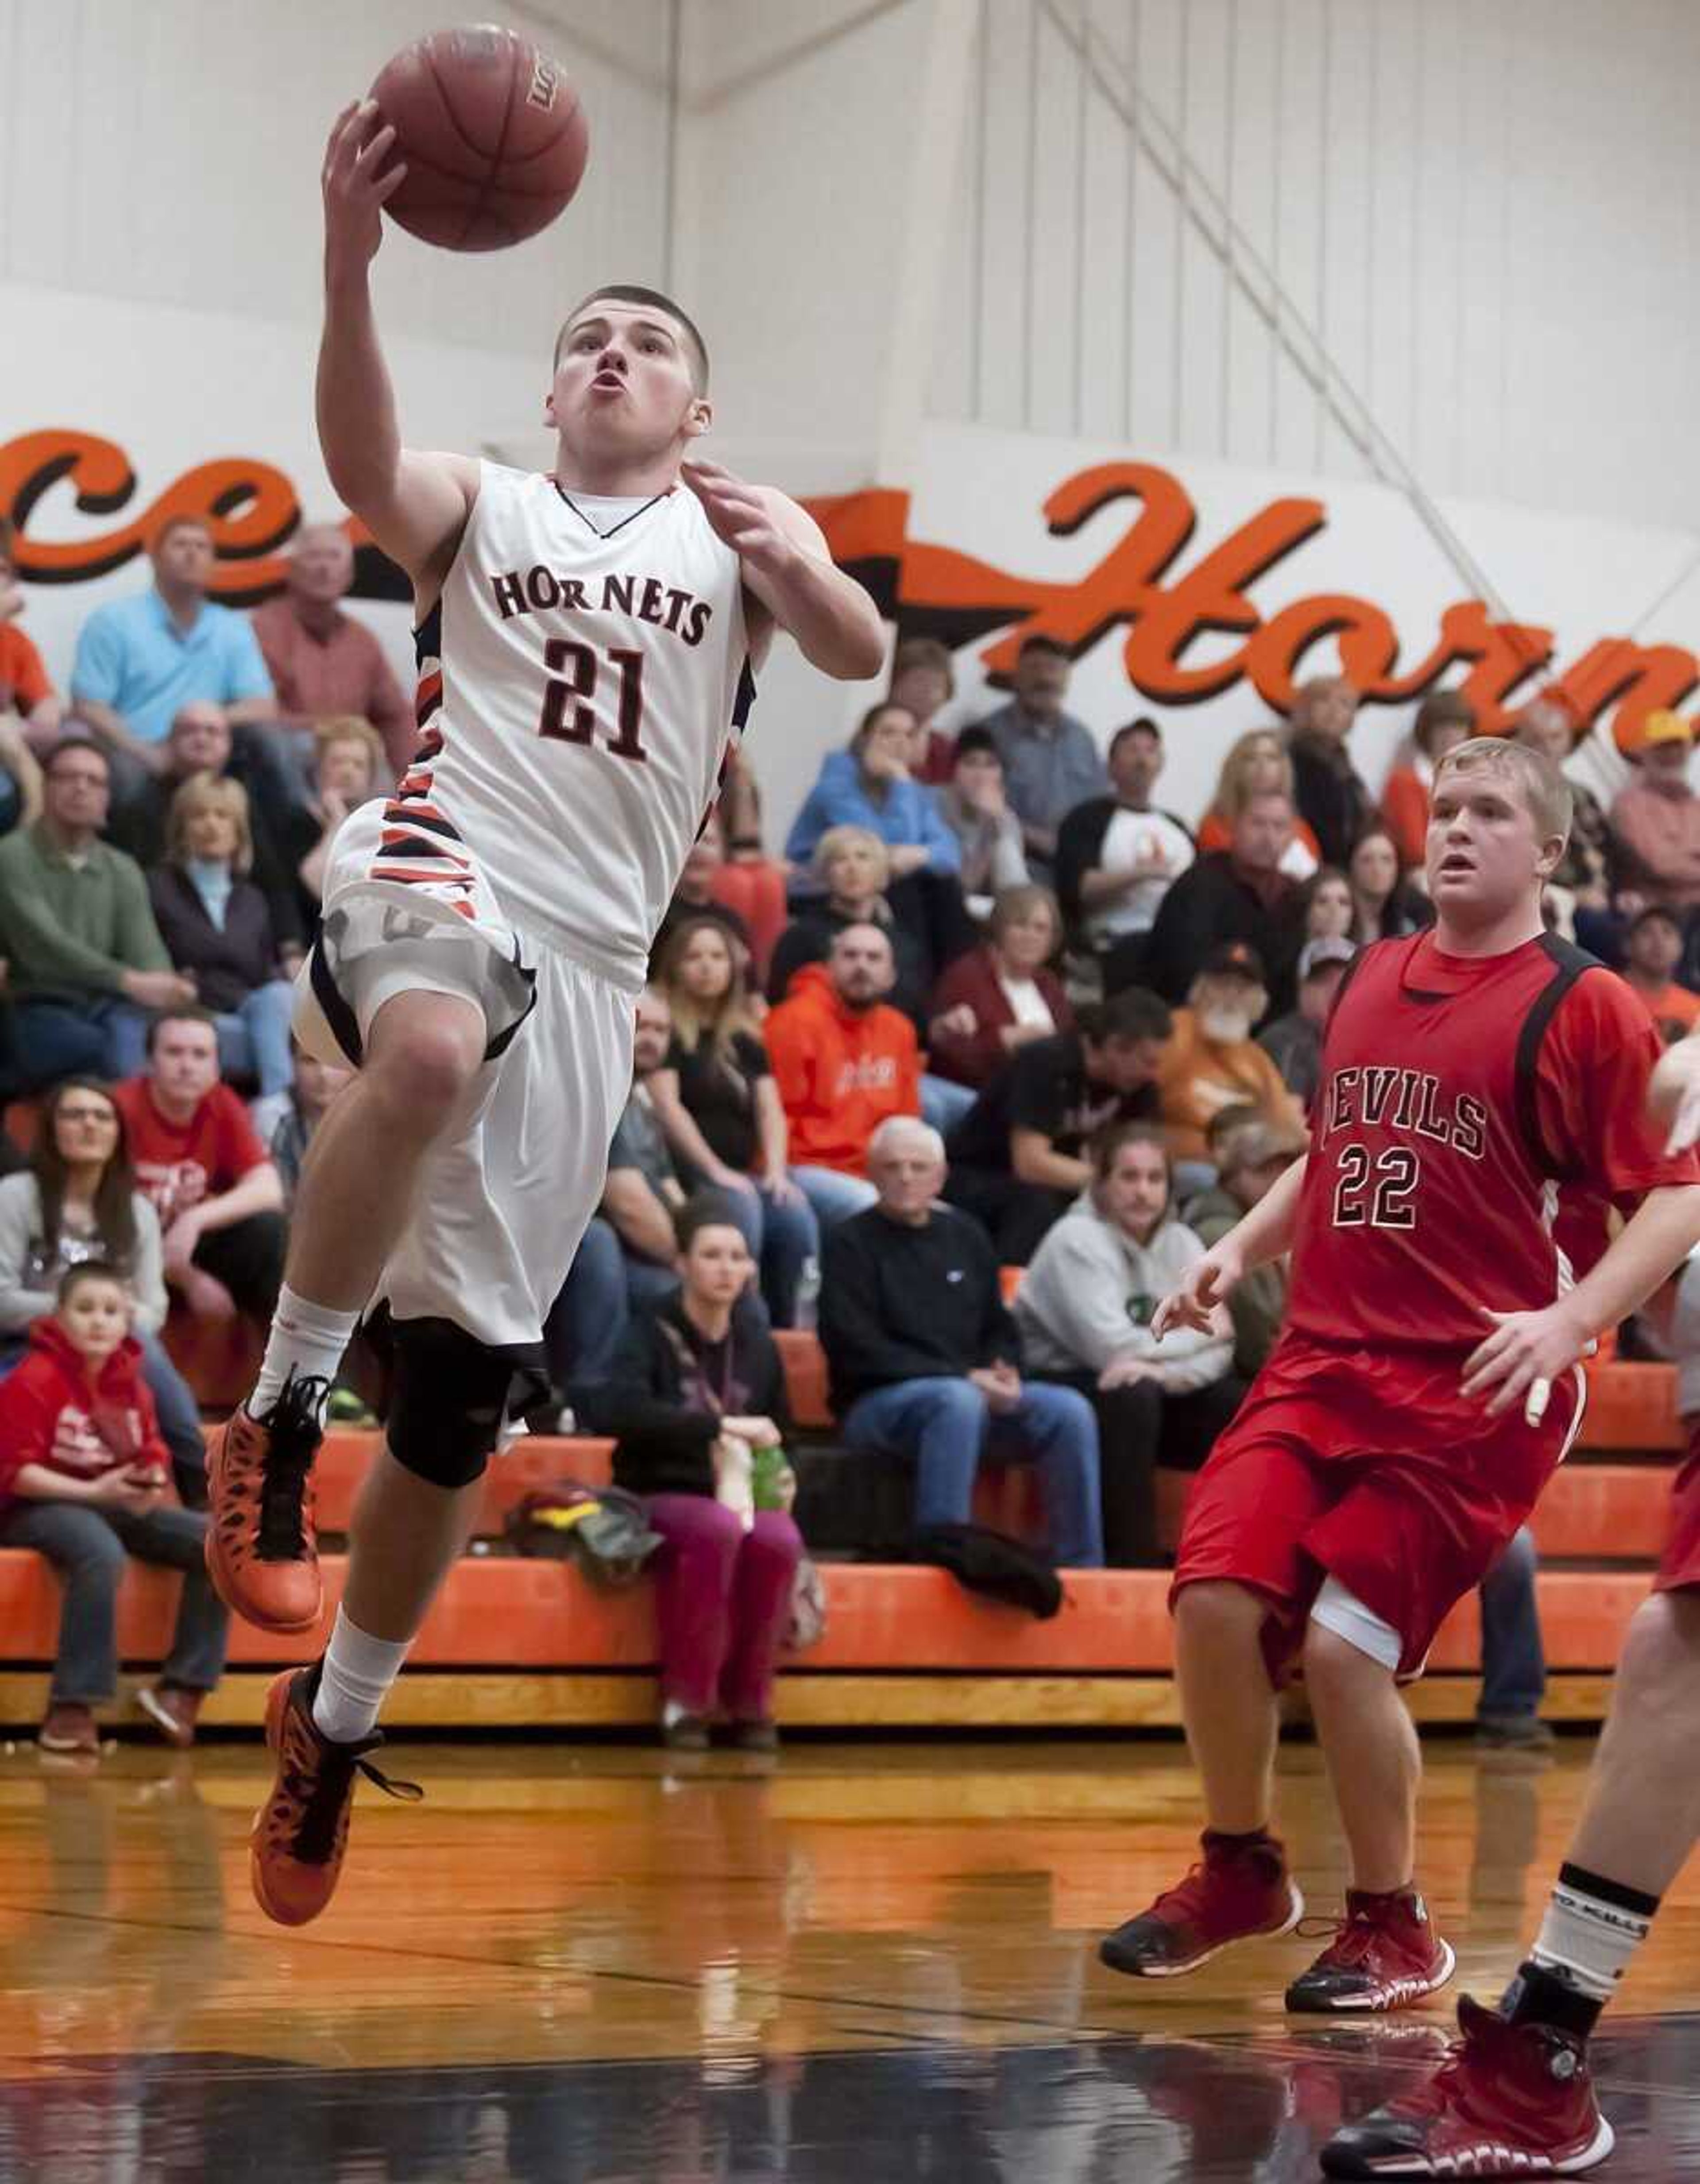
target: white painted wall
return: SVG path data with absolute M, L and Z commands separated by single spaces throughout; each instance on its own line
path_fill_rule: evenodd
M 1689 359 L 1700 337 L 1700 157 L 1689 114 L 1700 73 L 1700 9 L 1663 0 L 981 0 L 977 120 L 959 180 L 954 302 L 935 361 L 933 406 L 942 415 L 1340 476 L 1370 476 L 1369 465 L 1254 311 L 1257 259 L 1427 488 L 1649 522 L 1683 521 L 1700 488 Z

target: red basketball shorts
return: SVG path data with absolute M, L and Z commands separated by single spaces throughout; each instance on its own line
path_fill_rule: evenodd
M 1687 1452 L 1672 1486 L 1665 1542 L 1655 1582 L 1655 1589 L 1666 1591 L 1700 1585 L 1700 1421 L 1691 1425 Z
M 1329 1577 L 1397 1635 L 1401 1677 L 1419 1674 L 1436 1632 L 1455 1603 L 1480 1583 L 1529 1513 L 1579 1426 L 1584 1393 L 1580 1372 L 1558 1381 L 1542 1424 L 1529 1428 L 1519 1406 L 1491 1419 L 1483 1400 L 1460 1396 L 1463 1354 L 1454 1349 L 1376 1353 L 1288 1335 L 1282 1340 L 1196 1481 L 1187 1506 L 1170 1603 L 1184 1586 L 1205 1581 L 1234 1581 L 1268 1600 L 1263 1647 L 1272 1680 L 1279 1685 L 1292 1666 L 1318 1595 Z

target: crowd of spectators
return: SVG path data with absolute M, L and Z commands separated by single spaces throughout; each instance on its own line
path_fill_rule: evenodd
M 929 638 L 900 643 L 888 690 L 820 772 L 775 858 L 748 754 L 734 761 L 656 941 L 604 1197 L 546 1329 L 555 1403 L 617 1439 L 619 1477 L 644 1496 L 663 1549 L 666 1728 L 688 1743 L 719 1708 L 754 1742 L 766 1736 L 776 1629 L 802 1547 L 786 1510 L 750 1511 L 721 1490 L 791 1434 L 769 1330 L 817 1326 L 842 1440 L 911 1468 L 916 1540 L 968 1523 L 982 1465 L 1031 1460 L 1040 1481 L 1051 1550 L 1064 1565 L 1159 1561 L 1158 1473 L 1197 1468 L 1279 1331 L 1285 1274 L 1274 1266 L 1245 1283 L 1209 1335 L 1152 1340 L 1155 1302 L 1263 1193 L 1303 1144 L 1329 1008 L 1359 948 L 1430 922 L 1420 862 L 1435 766 L 1475 722 L 1459 691 L 1430 693 L 1377 800 L 1353 760 L 1357 693 L 1339 675 L 1303 685 L 1287 722 L 1252 725 L 1231 747 L 1197 825 L 1162 803 L 1163 727 L 1142 715 L 1103 737 L 1070 711 L 1067 650 L 1038 637 L 1022 645 L 1008 700 L 952 736 L 938 724 L 956 694 L 950 652 Z M 169 1312 L 265 1323 L 280 1281 L 288 1206 L 309 1139 L 343 1075 L 291 1046 L 291 984 L 315 933 L 326 855 L 342 818 L 407 764 L 412 713 L 374 638 L 343 610 L 354 558 L 340 527 L 313 525 L 296 538 L 285 590 L 248 619 L 210 599 L 211 534 L 178 517 L 153 543 L 149 583 L 89 616 L 61 698 L 24 631 L 8 541 L 0 536 L 0 912 L 5 1091 L 38 1100 L 33 1150 L 0 1184 L 0 1372 L 24 1357 L 31 1325 L 64 1323 L 67 1278 L 92 1264 L 126 1286 L 130 1361 L 187 1513 L 203 1500 L 194 1401 L 163 1339 Z M 1547 920 L 1619 967 L 1667 1037 L 1700 1018 L 1700 803 L 1689 783 L 1692 724 L 1654 713 L 1630 783 L 1607 811 L 1584 791 Z M 1581 725 L 1553 694 L 1530 702 L 1512 732 L 1566 758 Z M 117 1535 L 166 1551 L 120 1499 L 94 1498 Z M 199 1676 L 213 1645 L 201 1630 L 185 1657 Z

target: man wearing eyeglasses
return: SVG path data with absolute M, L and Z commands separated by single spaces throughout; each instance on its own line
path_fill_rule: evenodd
M 142 872 L 132 859 L 98 838 L 109 815 L 109 774 L 106 755 L 93 740 L 72 736 L 59 742 L 45 762 L 42 814 L 34 825 L 0 838 L 0 950 L 8 961 L 20 1071 L 30 1087 L 49 1084 L 75 1072 L 89 1072 L 114 1080 L 138 1073 L 143 1066 L 148 1011 L 192 1003 L 194 985 L 173 971 L 152 913 Z

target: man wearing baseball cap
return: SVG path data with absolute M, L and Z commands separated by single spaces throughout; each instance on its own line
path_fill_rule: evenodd
M 1157 1083 L 1162 1120 L 1173 1156 L 1177 1162 L 1208 1165 L 1206 1134 L 1210 1118 L 1223 1106 L 1251 1106 L 1266 1120 L 1302 1131 L 1302 1112 L 1286 1089 L 1275 1065 L 1251 1035 L 1268 1004 L 1267 983 L 1261 956 L 1246 941 L 1229 940 L 1212 950 L 1190 989 L 1187 1005 L 1175 1011 L 1173 1036 L 1165 1050 Z
M 1357 952 L 1357 944 L 1341 936 L 1324 936 L 1308 941 L 1299 954 L 1297 1006 L 1269 1023 L 1258 1034 L 1257 1043 L 1271 1058 L 1288 1090 L 1307 1112 L 1320 1079 L 1323 1031 L 1336 991 Z
M 1688 778 L 1694 738 L 1693 723 L 1671 710 L 1656 710 L 1647 716 L 1638 753 L 1638 777 L 1620 793 L 1611 809 L 1610 827 L 1636 869 L 1630 877 L 1648 899 L 1683 914 L 1700 902 L 1700 805 Z

